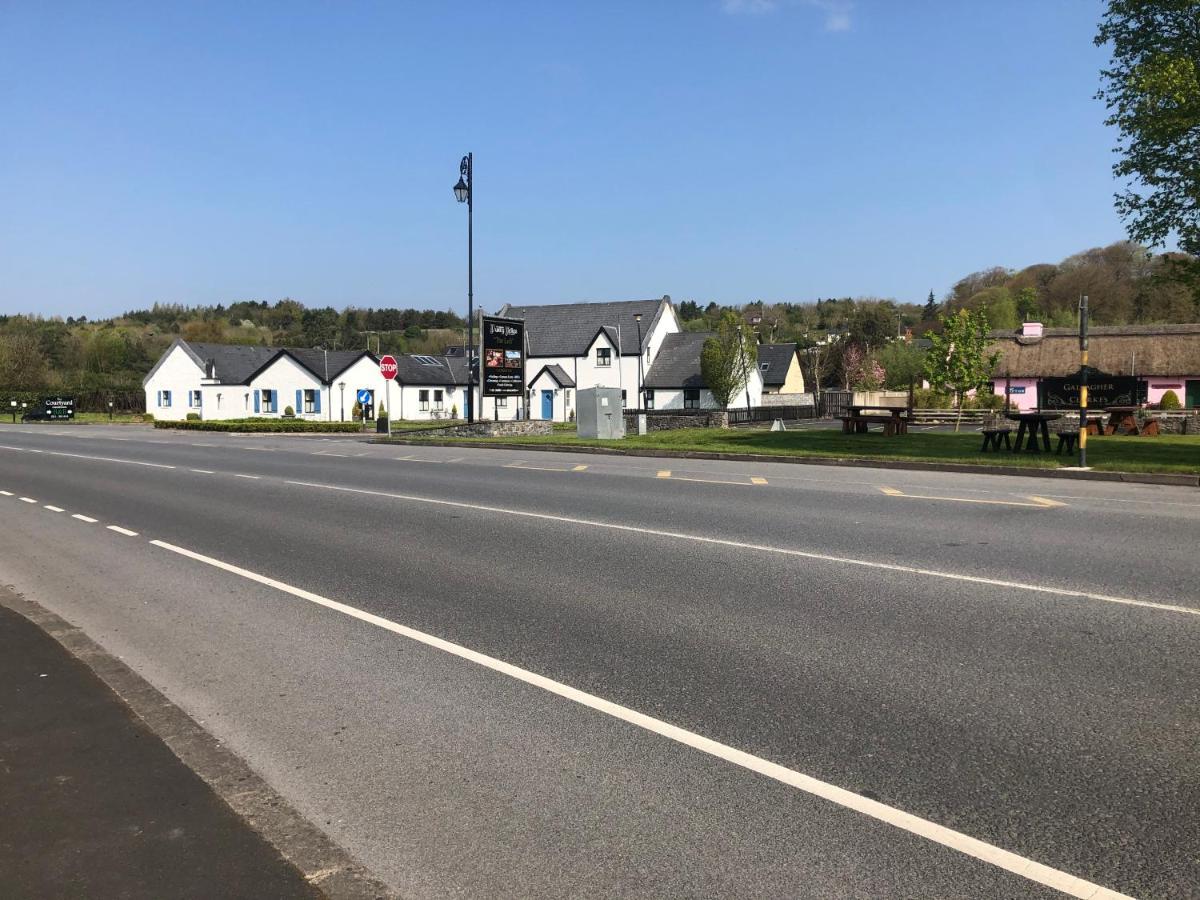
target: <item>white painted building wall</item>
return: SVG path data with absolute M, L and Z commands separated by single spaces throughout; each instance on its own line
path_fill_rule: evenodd
M 189 412 L 200 413 L 200 409 L 189 405 L 189 392 L 200 389 L 204 370 L 184 348 L 176 344 L 167 351 L 161 362 L 145 381 L 146 411 L 158 419 L 169 421 L 183 421 Z M 164 399 L 163 392 L 167 392 L 169 396 Z

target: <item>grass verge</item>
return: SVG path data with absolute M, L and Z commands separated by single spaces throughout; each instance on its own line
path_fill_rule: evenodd
M 1076 465 L 1077 457 L 1003 452 L 980 453 L 981 436 L 977 433 L 917 432 L 889 439 L 876 431 L 865 435 L 845 435 L 838 429 L 811 429 L 783 432 L 700 429 L 683 429 L 627 437 L 622 441 L 583 440 L 564 432 L 550 435 L 497 438 L 435 438 L 462 444 L 483 443 L 569 448 L 587 446 L 627 449 L 758 454 L 770 456 L 914 461 L 1050 469 Z M 1152 437 L 1094 436 L 1088 440 L 1088 463 L 1092 468 L 1105 471 L 1200 474 L 1200 436 L 1171 436 Z

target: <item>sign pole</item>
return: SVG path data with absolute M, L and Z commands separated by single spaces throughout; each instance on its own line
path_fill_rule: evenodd
M 390 397 L 390 389 L 391 379 L 385 379 L 385 403 L 387 407 L 388 414 L 387 423 L 387 436 L 390 437 L 392 433 L 392 423 L 391 425 L 392 415 Z
M 1088 298 L 1085 294 L 1080 300 L 1080 332 L 1079 336 L 1081 360 L 1080 379 L 1079 424 L 1079 468 L 1086 468 L 1087 419 L 1088 397 Z

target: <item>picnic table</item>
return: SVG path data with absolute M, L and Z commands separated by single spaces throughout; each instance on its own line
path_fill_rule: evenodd
M 1112 406 L 1103 408 L 1109 415 L 1109 419 L 1104 429 L 1106 436 L 1120 433 L 1130 435 L 1139 435 L 1139 428 L 1134 414 L 1139 410 L 1139 406 Z
M 1051 452 L 1048 422 L 1062 418 L 1062 413 L 1055 413 L 1039 411 L 1025 411 L 1014 413 L 1008 413 L 1006 417 L 1011 420 L 1019 423 L 1013 451 L 1018 452 L 1022 450 L 1022 440 L 1026 441 L 1025 451 L 1030 453 Z M 1038 440 L 1039 431 L 1041 438 L 1041 447 Z
M 841 417 L 843 425 L 843 433 L 867 433 L 869 424 L 882 424 L 885 436 L 893 436 L 908 433 L 908 423 L 911 417 L 912 407 L 853 405 L 848 407 L 848 415 Z

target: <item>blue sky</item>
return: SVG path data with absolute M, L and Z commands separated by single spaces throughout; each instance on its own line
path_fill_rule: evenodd
M 101 316 L 164 301 L 197 304 L 290 296 L 308 304 L 465 308 L 466 212 L 450 194 L 462 153 L 476 153 L 476 301 L 481 305 L 662 296 L 731 303 L 872 295 L 919 301 L 976 268 L 1050 261 L 1124 236 L 1111 204 L 1112 135 L 1094 93 L 1105 54 L 1090 43 L 1103 5 L 1091 0 L 853 0 L 631 0 L 477 3 L 79 3 L 6 0 L 0 11 L 0 312 Z

